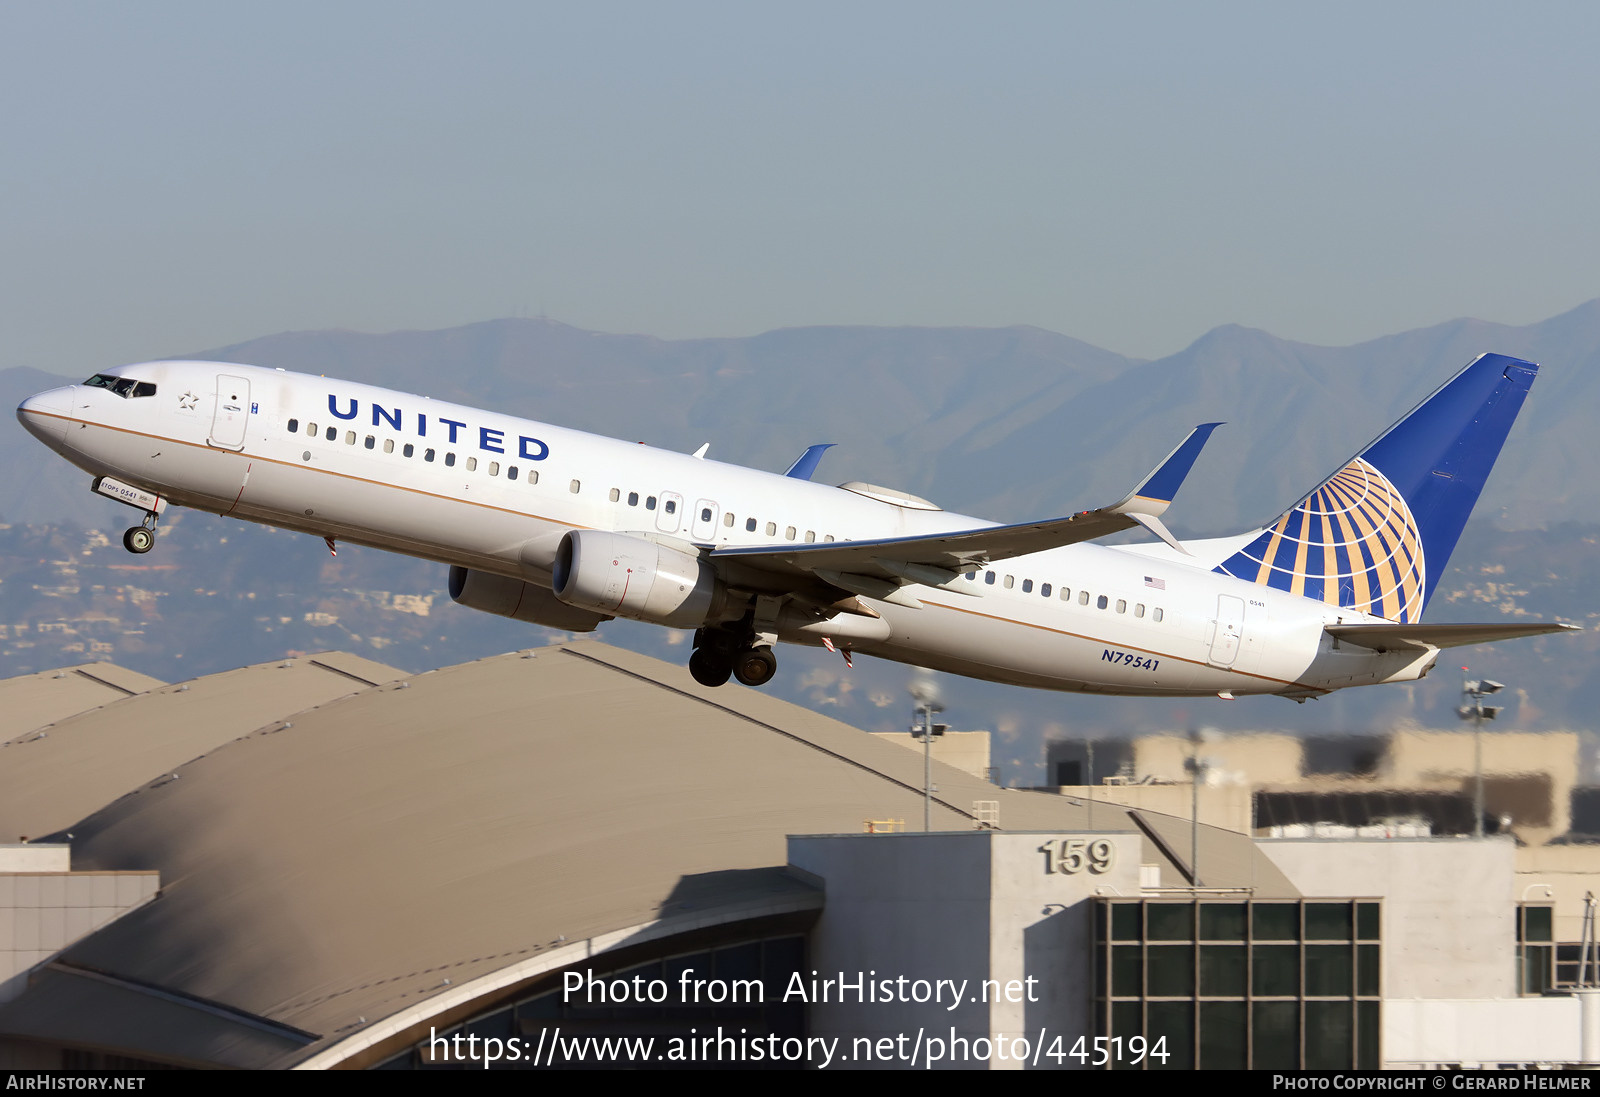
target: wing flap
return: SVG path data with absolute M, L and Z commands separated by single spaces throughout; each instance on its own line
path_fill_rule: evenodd
M 1582 631 L 1578 626 L 1551 622 L 1537 622 L 1522 624 L 1399 624 L 1379 623 L 1324 626 L 1326 633 L 1338 640 L 1378 651 L 1439 649 L 1474 645 L 1536 635 Z

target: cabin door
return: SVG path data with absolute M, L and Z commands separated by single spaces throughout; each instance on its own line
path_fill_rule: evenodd
M 1208 661 L 1213 665 L 1221 667 L 1231 667 L 1236 659 L 1243 636 L 1245 605 L 1243 599 L 1221 594 L 1218 599 L 1218 605 L 1210 653 Z
M 244 447 L 246 428 L 251 407 L 250 384 L 246 378 L 222 374 L 216 377 L 216 399 L 213 421 L 208 441 L 213 446 L 238 450 Z

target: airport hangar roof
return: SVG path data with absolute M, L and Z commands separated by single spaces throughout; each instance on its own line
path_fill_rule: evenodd
M 922 759 L 903 747 L 753 690 L 701 688 L 680 668 L 588 640 L 478 661 L 380 685 L 267 724 L 182 766 L 74 824 L 74 869 L 158 868 L 161 896 L 78 943 L 39 970 L 22 996 L 0 1008 L 0 1034 L 169 1062 L 249 1067 L 371 1065 L 440 1027 L 472 1017 L 589 956 L 733 924 L 789 924 L 822 906 L 820 891 L 783 871 L 789 833 L 860 833 L 865 819 L 917 819 L 922 809 Z M 1004 830 L 1082 830 L 1087 805 L 1069 797 L 1003 790 L 937 762 L 934 828 L 972 830 L 974 800 L 998 800 Z M 1252 887 L 1260 897 L 1298 894 L 1245 835 L 1201 827 L 1207 887 Z M 1097 829 L 1143 832 L 1144 860 L 1172 873 L 1187 846 L 1187 822 L 1100 803 L 1094 812 Z
M 0 843 L 61 831 L 115 799 L 216 747 L 244 735 L 260 724 L 405 675 L 401 670 L 345 653 L 323 653 L 275 661 L 168 685 L 109 664 L 97 664 L 0 681 L 0 707 L 7 728 L 25 724 L 20 732 L 0 740 Z M 46 712 L 50 695 L 57 713 L 48 723 L 35 723 L 33 714 Z M 14 721 L 10 710 L 14 698 L 22 712 Z
M 163 685 L 160 680 L 108 663 L 91 663 L 78 666 L 46 671 L 0 681 L 0 744 L 66 718 Z

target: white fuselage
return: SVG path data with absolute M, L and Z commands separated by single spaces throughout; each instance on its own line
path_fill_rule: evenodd
M 81 468 L 146 489 L 180 505 L 457 565 L 547 586 L 561 537 L 575 528 L 637 533 L 680 545 L 747 546 L 902 537 L 985 527 L 992 523 L 947 512 L 889 503 L 852 491 L 364 385 L 262 368 L 219 363 L 162 362 L 122 368 L 116 376 L 152 382 L 157 394 L 139 399 L 83 384 L 41 393 L 18 410 L 30 430 Z M 1286 693 L 1301 696 L 1348 686 L 1421 677 L 1437 652 L 1380 653 L 1328 641 L 1323 625 L 1380 620 L 1210 571 L 1241 539 L 1191 543 L 1189 559 L 1160 544 L 1117 547 L 1081 544 L 999 561 L 956 582 L 957 589 L 905 587 L 922 608 L 866 599 L 882 622 L 871 636 L 824 624 L 779 633 L 783 640 L 817 644 L 827 637 L 857 652 L 966 675 L 1033 687 L 1138 695 Z

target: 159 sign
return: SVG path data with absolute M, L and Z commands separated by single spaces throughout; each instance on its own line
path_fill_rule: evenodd
M 1045 856 L 1045 869 L 1047 874 L 1075 874 L 1086 871 L 1097 876 L 1109 871 L 1115 863 L 1116 847 L 1109 839 L 1062 838 L 1046 841 L 1039 849 Z

